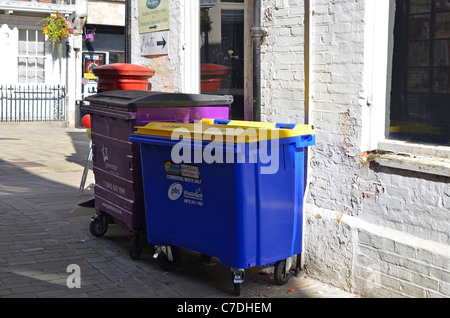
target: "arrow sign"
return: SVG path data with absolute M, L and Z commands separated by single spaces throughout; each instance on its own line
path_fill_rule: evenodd
M 165 39 L 169 39 L 169 31 L 162 31 L 156 32 L 151 33 L 141 34 L 141 56 L 164 55 L 168 55 L 168 50 L 169 42 Z
M 162 49 L 164 49 L 166 45 L 167 42 L 165 40 L 163 36 L 162 41 L 157 41 L 157 46 L 162 46 Z

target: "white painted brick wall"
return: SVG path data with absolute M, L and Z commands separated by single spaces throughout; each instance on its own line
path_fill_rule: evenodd
M 366 296 L 387 297 L 450 297 L 450 178 L 366 164 L 361 161 L 362 127 L 371 123 L 363 121 L 363 111 L 367 104 L 367 89 L 364 80 L 369 68 L 365 63 L 365 44 L 366 8 L 369 0 L 312 0 L 311 113 L 311 122 L 315 125 L 317 145 L 311 148 L 311 158 L 309 192 L 305 209 L 305 264 L 308 274 L 343 288 Z M 305 116 L 304 13 L 304 1 L 263 0 L 262 23 L 268 33 L 262 45 L 262 120 L 272 122 L 303 123 Z
M 261 50 L 262 54 L 261 70 L 262 74 L 262 121 L 289 123 L 296 122 L 304 123 L 304 79 L 304 27 L 303 23 L 304 11 L 303 1 L 294 0 L 288 1 L 281 1 L 263 0 L 263 18 L 262 25 L 266 28 L 268 35 L 264 40 Z

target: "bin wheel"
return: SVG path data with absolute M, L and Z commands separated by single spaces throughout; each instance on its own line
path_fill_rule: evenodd
M 277 285 L 284 285 L 289 281 L 290 277 L 290 269 L 286 269 L 286 259 L 284 259 L 276 262 L 274 268 L 274 280 Z
M 101 237 L 107 232 L 108 228 L 108 224 L 103 216 L 99 215 L 100 216 L 96 216 L 91 219 L 90 227 L 90 231 L 93 236 L 97 237 Z
M 179 249 L 175 246 L 168 246 L 166 247 L 171 249 L 172 256 L 172 260 L 169 260 L 169 259 L 165 253 L 166 252 L 161 252 L 158 254 L 157 261 L 160 268 L 166 271 L 173 271 L 180 265 L 181 261 L 181 253 Z
M 130 241 L 129 248 L 129 255 L 131 259 L 136 260 L 140 258 L 143 248 L 143 240 L 142 235 L 138 235 L 133 235 Z
M 234 284 L 234 290 L 235 296 L 240 296 L 241 290 L 241 285 L 244 280 L 245 276 L 245 271 L 242 269 L 232 269 L 231 272 L 231 278 Z
M 234 290 L 235 296 L 240 296 L 241 290 L 241 283 L 234 283 Z

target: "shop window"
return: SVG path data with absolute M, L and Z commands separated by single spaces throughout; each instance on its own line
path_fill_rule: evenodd
M 450 146 L 450 0 L 397 0 L 394 36 L 394 53 L 392 83 L 389 138 L 419 143 L 431 143 Z

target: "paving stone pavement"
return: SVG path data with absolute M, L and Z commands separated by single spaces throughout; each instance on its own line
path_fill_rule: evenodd
M 229 267 L 220 264 L 218 259 L 213 258 L 210 263 L 202 263 L 198 254 L 182 249 L 183 262 L 174 272 L 163 272 L 153 257 L 154 248 L 146 244 L 140 260 L 131 260 L 127 252 L 131 234 L 118 226 L 111 225 L 105 236 L 97 238 L 89 233 L 90 216 L 96 213 L 94 208 L 78 206 L 79 201 L 91 194 L 95 176 L 89 172 L 85 190 L 79 195 L 78 190 L 89 148 L 89 141 L 85 129 L 59 127 L 54 125 L 0 123 L 0 298 L 231 298 L 235 297 Z M 260 275 L 261 266 L 246 270 L 245 280 L 241 288 L 241 298 L 356 298 L 356 296 L 307 277 L 292 277 L 286 286 L 276 286 L 271 275 Z M 76 283 L 71 275 L 80 272 L 80 288 L 69 288 L 68 284 Z M 78 266 L 79 271 L 68 268 L 72 264 Z

